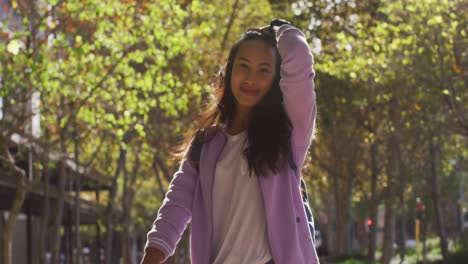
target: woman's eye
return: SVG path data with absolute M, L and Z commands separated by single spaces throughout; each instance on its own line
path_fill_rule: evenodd
M 247 68 L 248 66 L 245 64 L 239 64 L 239 66 L 243 68 Z
M 264 68 L 259 70 L 261 71 L 260 72 L 264 73 L 268 73 L 271 71 L 268 69 Z

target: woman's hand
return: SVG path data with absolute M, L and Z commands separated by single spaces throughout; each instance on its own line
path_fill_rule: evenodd
M 275 18 L 270 22 L 270 27 L 273 29 L 275 29 L 275 27 L 279 27 L 285 24 L 286 24 L 290 25 L 291 23 L 283 19 Z
M 141 264 L 159 264 L 164 262 L 165 257 L 162 251 L 156 248 L 152 248 L 148 247 L 145 249 L 145 253 L 144 255 Z
M 259 30 L 261 32 L 264 34 L 271 36 L 274 40 L 275 38 L 275 31 L 269 26 L 263 26 L 265 27 L 260 27 Z
M 291 23 L 285 20 L 277 18 L 273 18 L 269 26 L 265 26 L 258 29 L 263 33 L 271 36 L 274 38 L 276 38 L 276 32 L 280 26 L 286 24 L 290 25 Z

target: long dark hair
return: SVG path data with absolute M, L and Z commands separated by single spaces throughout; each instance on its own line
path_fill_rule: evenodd
M 228 127 L 232 124 L 234 117 L 236 105 L 231 86 L 231 77 L 235 58 L 241 45 L 247 41 L 256 40 L 264 41 L 276 49 L 276 72 L 273 83 L 271 88 L 260 101 L 257 105 L 253 107 L 251 121 L 248 128 L 247 133 L 248 142 L 244 154 L 248 163 L 250 173 L 254 172 L 257 175 L 264 175 L 267 168 L 273 172 L 277 172 L 281 165 L 290 161 L 291 153 L 291 148 L 290 141 L 292 126 L 283 106 L 283 98 L 279 84 L 281 76 L 280 75 L 281 59 L 278 52 L 276 40 L 272 35 L 258 29 L 248 29 L 243 35 L 232 47 L 225 67 L 220 69 L 212 85 L 213 93 L 209 98 L 205 109 L 199 117 L 196 123 L 197 129 L 195 130 L 205 129 L 215 124 Z M 178 148 L 179 152 L 175 155 L 180 159 L 186 157 L 190 160 L 191 146 L 196 135 L 196 131 L 192 131 L 186 139 L 184 143 Z

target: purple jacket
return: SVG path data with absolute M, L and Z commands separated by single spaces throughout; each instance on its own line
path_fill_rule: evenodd
M 148 234 L 147 246 L 160 249 L 167 257 L 172 255 L 189 221 L 191 221 L 191 260 L 193 264 L 208 264 L 210 261 L 213 226 L 212 219 L 212 193 L 214 172 L 217 160 L 223 149 L 226 139 L 224 133 L 218 127 L 213 127 L 207 130 L 206 136 L 208 140 L 202 147 L 199 169 L 199 173 L 189 162 L 183 161 L 170 184 L 169 188 L 152 229 Z M 300 192 L 300 175 L 296 175 L 287 163 L 276 174 L 258 177 L 265 208 L 269 243 L 274 262 L 278 264 L 284 264 L 319 263 L 309 230 Z M 313 68 L 313 58 L 306 40 L 302 32 L 293 26 L 283 24 L 276 32 L 279 52 L 282 59 L 280 86 L 283 94 L 284 106 L 293 126 L 292 139 L 293 158 L 298 167 L 302 167 L 306 153 L 311 141 L 316 115 L 316 102 L 313 79 L 315 75 Z

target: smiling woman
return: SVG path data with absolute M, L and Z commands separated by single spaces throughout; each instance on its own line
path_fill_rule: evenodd
M 290 152 L 291 123 L 283 106 L 283 95 L 279 84 L 280 80 L 281 58 L 279 54 L 273 29 L 269 27 L 253 28 L 247 30 L 238 42 L 233 45 L 229 54 L 225 69 L 219 76 L 214 88 L 217 100 L 211 101 L 205 112 L 201 116 L 199 120 L 201 127 L 205 129 L 217 123 L 222 125 L 228 134 L 234 135 L 247 129 L 248 144 L 244 151 L 250 171 L 260 176 L 265 168 L 276 172 L 278 166 L 287 162 Z M 190 140 L 181 148 L 181 153 L 185 153 Z
M 220 72 L 214 86 L 214 95 L 198 121 L 199 129 L 182 145 L 180 154 L 181 166 L 171 183 L 169 190 L 148 237 L 146 252 L 143 263 L 160 263 L 172 254 L 188 222 L 191 221 L 191 263 L 318 263 L 317 257 L 303 204 L 300 187 L 301 178 L 298 172 L 303 163 L 313 132 L 316 114 L 313 61 L 308 45 L 302 32 L 285 21 L 274 19 L 269 27 L 250 29 L 232 47 L 224 70 Z
M 259 102 L 270 89 L 272 86 L 276 72 L 276 49 L 264 41 L 256 40 L 252 40 L 244 43 L 240 46 L 239 50 L 234 62 L 231 80 L 231 85 L 232 91 L 237 103 L 237 111 L 246 111 L 246 113 Z

